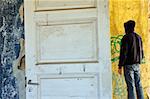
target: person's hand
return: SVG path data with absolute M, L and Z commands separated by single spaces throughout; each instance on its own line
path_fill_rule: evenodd
M 121 69 L 119 68 L 118 67 L 118 72 L 121 76 L 122 74 L 122 67 Z

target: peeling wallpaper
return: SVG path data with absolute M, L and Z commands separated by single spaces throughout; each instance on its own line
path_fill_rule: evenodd
M 0 99 L 19 99 L 20 96 L 24 97 L 25 93 L 22 91 L 20 91 L 21 85 L 23 88 L 24 80 L 24 71 L 17 68 L 20 68 L 21 62 L 20 64 L 20 59 L 22 59 L 23 53 L 23 46 L 24 36 L 24 28 L 22 18 L 20 17 L 19 10 L 23 2 L 23 0 L 0 0 Z M 24 99 L 26 98 L 22 98 L 20 99 Z
M 148 0 L 110 0 L 110 24 L 111 42 L 111 53 L 112 59 L 111 57 L 112 65 L 112 70 L 113 90 L 112 95 L 113 93 L 113 99 L 127 99 L 127 97 L 126 84 L 124 80 L 124 76 L 120 76 L 118 73 L 118 63 L 119 57 L 120 43 L 121 39 L 124 34 L 124 28 L 123 26 L 124 22 L 128 21 L 128 20 L 132 19 L 136 21 L 136 26 L 135 31 L 142 37 L 143 41 L 144 50 L 145 58 L 142 65 L 141 66 L 141 74 L 142 84 L 144 89 L 145 97 L 144 99 L 147 99 L 146 91 L 149 86 L 150 88 L 150 72 L 149 74 L 150 68 L 150 39 L 149 41 L 150 34 L 148 31 Z

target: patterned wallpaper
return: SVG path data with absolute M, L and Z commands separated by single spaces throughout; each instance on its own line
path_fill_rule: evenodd
M 23 21 L 19 12 L 21 12 L 21 8 L 20 8 L 23 2 L 23 0 L 0 0 L 0 99 L 20 99 L 18 98 L 22 95 L 23 99 L 25 94 L 23 91 L 19 91 L 21 87 L 20 86 L 24 87 L 24 70 L 21 70 L 21 64 L 23 64 L 19 61 L 24 59 L 22 59 L 23 55 L 24 57 L 23 52 L 24 32 L 24 25 Z

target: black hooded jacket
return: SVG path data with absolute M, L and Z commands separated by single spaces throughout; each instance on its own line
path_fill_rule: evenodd
M 144 57 L 143 48 L 142 41 L 141 37 L 137 34 L 133 32 L 134 33 L 129 33 L 123 36 L 122 40 L 121 41 L 121 47 L 119 60 L 119 64 L 118 65 L 120 69 L 122 66 L 135 64 L 139 63 L 139 65 Z

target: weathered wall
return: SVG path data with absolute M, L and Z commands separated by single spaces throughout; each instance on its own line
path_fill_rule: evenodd
M 146 57 L 145 62 L 141 67 L 142 83 L 143 83 L 144 91 L 145 93 L 147 87 L 150 86 L 150 72 L 149 74 L 150 68 L 150 40 L 147 40 L 150 38 L 150 34 L 147 29 L 148 25 L 147 22 L 148 24 L 147 8 L 148 0 L 110 0 L 110 21 L 111 37 L 112 57 L 112 68 L 113 72 L 112 76 L 113 80 L 113 98 L 116 99 L 126 99 L 126 86 L 124 81 L 124 77 L 118 75 L 117 70 L 119 51 L 120 41 L 124 32 L 123 27 L 123 23 L 128 20 L 130 19 L 134 19 L 137 23 L 136 27 L 136 31 L 142 36 L 144 44 L 144 48 L 145 56 Z M 6 48 L 6 40 L 11 40 L 9 39 L 5 39 L 7 38 L 9 34 L 18 35 L 17 37 L 18 37 L 15 43 L 13 42 L 11 47 L 7 47 L 7 51 L 13 48 L 14 57 L 12 58 L 11 65 L 13 68 L 13 76 L 17 77 L 17 82 L 16 86 L 19 86 L 19 93 L 20 99 L 25 99 L 24 72 L 24 63 L 22 58 L 24 55 L 24 37 L 19 37 L 19 35 L 23 33 L 24 32 L 20 30 L 23 29 L 23 14 L 22 9 L 23 5 L 20 8 L 20 3 L 16 1 L 23 1 L 21 0 L 0 0 L 0 10 L 1 10 L 6 7 L 11 6 L 13 3 L 16 10 L 14 12 L 16 13 L 15 16 L 8 13 L 5 15 L 1 13 L 0 14 L 0 43 L 1 41 L 0 46 L 1 59 L 4 58 L 1 61 L 1 66 L 8 66 L 4 64 L 2 65 L 4 59 L 6 59 L 10 58 L 11 53 L 6 53 L 7 52 L 5 48 Z M 11 30 L 12 32 L 5 32 L 3 31 L 8 31 L 9 27 L 6 27 L 7 24 L 8 26 L 10 21 L 12 23 L 12 27 L 16 26 L 15 23 L 18 22 L 17 29 L 19 29 L 19 31 L 15 31 L 15 33 L 12 28 Z M 8 17 L 10 17 L 16 21 L 8 20 Z M 150 22 L 150 13 L 149 15 L 149 24 Z M 6 56 L 7 57 L 1 56 L 5 54 Z M 7 8 L 8 12 L 11 10 Z M 0 99 L 4 99 L 5 98 L 0 98 Z M 16 7 L 18 5 L 19 7 Z M 20 10 L 20 15 L 19 13 Z M 18 68 L 19 65 L 19 70 Z
M 17 49 L 19 50 L 18 54 L 18 58 L 16 60 L 15 59 L 13 63 L 14 75 L 17 79 L 18 83 L 19 91 L 19 99 L 26 99 L 25 96 L 25 90 L 26 92 L 25 85 L 25 46 L 24 42 L 25 44 L 24 31 L 24 15 L 23 6 L 23 2 L 19 8 L 19 15 L 20 21 L 22 25 L 21 27 L 23 28 L 22 34 L 23 32 L 23 36 L 24 37 L 20 38 L 19 42 L 19 46 L 21 46 Z
M 112 67 L 113 75 L 112 73 L 113 83 L 113 99 L 127 99 L 126 96 L 127 96 L 126 85 L 124 79 L 124 77 L 119 75 L 117 71 L 118 71 L 118 62 L 120 46 L 120 41 L 122 37 L 124 34 L 124 30 L 123 23 L 131 19 L 135 20 L 136 22 L 136 27 L 135 31 L 140 35 L 142 36 L 144 47 L 145 57 L 145 61 L 141 66 L 141 74 L 142 84 L 144 89 L 145 95 L 145 99 L 147 99 L 146 93 L 146 89 L 149 85 L 150 87 L 150 72 L 149 74 L 150 68 L 150 41 L 149 39 L 150 35 L 148 32 L 148 0 L 110 0 L 110 23 L 111 41 L 111 45 L 112 51 L 111 49 L 112 57 Z
M 24 47 L 23 49 L 24 43 L 24 32 L 23 15 L 22 17 L 23 11 L 22 6 L 23 0 L 0 0 L 0 82 L 0 99 L 25 99 L 25 92 L 24 67 L 23 60 L 25 59 L 21 58 L 24 56 Z

